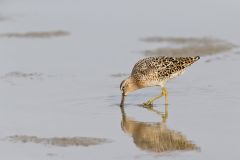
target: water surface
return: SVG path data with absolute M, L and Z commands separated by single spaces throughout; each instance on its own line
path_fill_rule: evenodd
M 145 43 L 139 39 L 147 37 L 176 37 L 184 39 L 189 38 L 209 37 L 223 40 L 235 46 L 239 45 L 240 39 L 238 34 L 240 23 L 237 19 L 240 11 L 238 2 L 233 0 L 227 1 L 194 1 L 186 0 L 179 2 L 151 1 L 122 1 L 114 2 L 109 0 L 99 1 L 54 1 L 10 0 L 1 2 L 1 14 L 12 19 L 8 21 L 0 21 L 0 33 L 4 35 L 15 33 L 11 38 L 5 37 L 0 37 L 0 97 L 0 140 L 1 159 L 9 160 L 16 159 L 84 159 L 88 160 L 99 159 L 154 159 L 191 159 L 220 159 L 238 159 L 240 146 L 239 141 L 240 129 L 239 124 L 240 104 L 238 91 L 240 90 L 238 70 L 240 66 L 240 55 L 237 48 L 225 50 L 220 54 L 209 55 L 205 54 L 197 63 L 193 65 L 180 77 L 167 83 L 169 95 L 168 117 L 164 117 L 165 107 L 163 99 L 158 100 L 152 108 L 161 114 L 154 113 L 140 106 L 148 99 L 160 93 L 160 88 L 146 88 L 129 95 L 125 100 L 124 111 L 120 109 L 121 94 L 119 88 L 120 82 L 129 75 L 134 64 L 141 58 L 146 57 L 141 51 L 152 50 L 163 47 L 176 47 L 176 44 Z M 5 138 L 15 135 L 27 135 L 43 139 L 47 141 L 52 137 L 87 137 L 111 140 L 111 143 L 103 143 L 86 147 L 80 145 L 64 147 L 32 143 L 14 143 Z M 51 38 L 25 36 L 34 33 L 47 33 L 60 30 L 70 33 L 66 36 L 55 36 Z

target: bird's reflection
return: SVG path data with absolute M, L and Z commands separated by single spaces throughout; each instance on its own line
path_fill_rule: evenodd
M 199 146 L 198 148 L 194 143 L 189 140 L 181 133 L 180 132 L 169 129 L 168 128 L 166 123 L 168 116 L 168 105 L 165 105 L 165 111 L 164 113 L 160 113 L 159 111 L 153 109 L 152 107 L 147 109 L 161 116 L 162 121 L 160 122 L 156 122 L 152 123 L 136 121 L 128 117 L 125 112 L 123 102 L 121 105 L 122 121 L 121 126 L 123 131 L 131 135 L 136 146 L 144 150 L 146 150 L 156 152 L 179 151 L 195 150 L 199 150 Z

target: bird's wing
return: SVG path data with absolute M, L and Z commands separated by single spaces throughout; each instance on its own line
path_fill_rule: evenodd
M 176 73 L 179 73 L 196 61 L 200 58 L 198 57 L 149 57 L 141 60 L 139 60 L 134 66 L 131 75 L 137 78 L 140 76 L 159 76 L 157 77 L 161 79 L 163 78 L 172 77 L 170 76 Z
M 158 74 L 159 78 L 172 78 L 180 74 L 189 66 L 199 59 L 201 57 L 162 57 L 158 59 L 158 61 L 159 65 L 153 64 L 157 66 Z

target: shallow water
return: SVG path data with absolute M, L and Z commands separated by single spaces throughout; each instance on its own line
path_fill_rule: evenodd
M 141 51 L 158 48 L 162 44 L 153 44 L 140 41 L 141 38 L 154 36 L 161 37 L 216 37 L 236 45 L 240 43 L 239 35 L 238 6 L 235 1 L 210 1 L 195 2 L 191 1 L 172 2 L 126 1 L 113 2 L 109 0 L 99 1 L 43 1 L 39 2 L 28 0 L 19 1 L 10 0 L 1 2 L 1 14 L 12 19 L 8 21 L 0 21 L 0 33 L 38 33 L 62 30 L 71 33 L 67 36 L 62 36 L 51 38 L 0 37 L 0 97 L 0 141 L 1 159 L 100 159 L 226 159 L 238 159 L 240 146 L 239 140 L 240 128 L 238 124 L 240 111 L 240 97 L 238 93 L 240 76 L 237 71 L 240 65 L 240 56 L 238 49 L 228 51 L 223 54 L 202 57 L 199 61 L 188 69 L 183 76 L 168 82 L 169 98 L 168 114 L 167 118 L 163 98 L 156 102 L 153 107 L 157 112 L 144 108 L 141 104 L 151 97 L 159 94 L 160 88 L 146 88 L 129 95 L 125 100 L 124 111 L 120 109 L 121 94 L 119 90 L 119 84 L 130 72 L 135 62 L 144 57 Z M 110 140 L 111 142 L 86 147 L 82 146 L 70 146 L 64 147 L 31 143 L 14 143 L 6 139 L 15 135 L 26 135 L 48 139 L 50 137 L 62 137 L 71 139 L 71 137 L 87 137 Z

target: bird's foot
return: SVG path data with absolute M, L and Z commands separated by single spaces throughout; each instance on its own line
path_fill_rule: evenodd
M 149 100 L 145 103 L 143 103 L 144 107 L 152 107 L 153 106 L 153 102 L 150 100 Z

